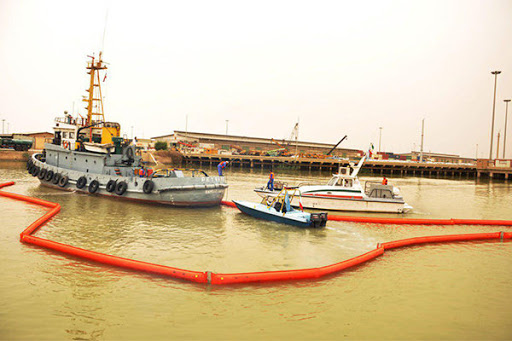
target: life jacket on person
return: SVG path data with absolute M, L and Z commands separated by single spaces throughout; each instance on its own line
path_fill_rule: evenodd
M 387 185 L 388 183 L 388 182 L 387 178 L 384 177 L 382 181 L 382 185 Z
M 217 167 L 218 168 L 218 172 L 219 176 L 220 176 L 224 175 L 222 173 L 223 168 L 227 167 L 228 161 L 223 161 L 219 163 Z
M 142 168 L 140 169 L 139 170 L 139 174 L 137 174 L 141 177 L 144 177 L 146 173 L 144 169 Z
M 274 189 L 274 173 L 271 171 L 270 173 L 269 180 L 267 184 L 267 188 L 271 191 L 275 190 Z

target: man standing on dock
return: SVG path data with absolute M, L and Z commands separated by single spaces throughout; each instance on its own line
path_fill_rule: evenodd
M 223 176 L 223 170 L 227 165 L 230 162 L 226 161 L 223 161 L 219 163 L 217 167 L 218 169 L 218 174 L 219 176 Z

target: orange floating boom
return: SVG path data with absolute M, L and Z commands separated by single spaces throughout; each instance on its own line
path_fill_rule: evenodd
M 208 283 L 214 285 L 221 285 L 247 283 L 296 280 L 313 279 L 337 273 L 346 269 L 363 264 L 384 254 L 385 250 L 429 243 L 453 242 L 483 240 L 497 240 L 512 239 L 512 232 L 475 233 L 471 234 L 426 236 L 394 241 L 378 244 L 377 248 L 361 255 L 338 263 L 316 268 L 289 270 L 224 274 L 218 274 L 208 271 L 204 272 L 187 270 L 110 255 L 84 249 L 33 236 L 32 234 L 60 211 L 60 204 L 18 194 L 0 191 L 0 196 L 28 202 L 51 208 L 48 212 L 27 227 L 21 234 L 21 241 L 77 257 L 100 263 L 127 269 L 177 278 L 198 283 Z M 449 221 L 455 224 L 460 221 L 464 224 L 475 220 L 431 220 L 429 221 Z M 15 182 L 0 183 L 0 188 L 11 186 Z M 491 221 L 491 225 L 507 223 L 511 221 Z M 414 219 L 408 219 L 418 223 L 424 220 Z M 387 219 L 387 221 L 399 220 L 403 221 L 407 219 Z M 222 202 L 226 205 L 231 206 L 232 202 Z M 386 218 L 371 218 L 381 220 Z M 486 221 L 476 220 L 481 223 Z

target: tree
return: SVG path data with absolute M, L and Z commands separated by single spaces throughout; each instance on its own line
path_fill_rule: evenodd
M 166 142 L 164 141 L 158 141 L 156 142 L 155 143 L 155 150 L 167 150 L 168 146 Z

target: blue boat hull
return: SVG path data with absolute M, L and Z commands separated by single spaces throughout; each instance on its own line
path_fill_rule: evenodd
M 233 201 L 239 210 L 246 214 L 250 215 L 256 218 L 273 221 L 286 224 L 304 228 L 310 227 L 312 225 L 311 221 L 303 222 L 293 219 L 288 218 L 284 215 L 277 215 L 265 212 L 255 209 L 237 201 Z

